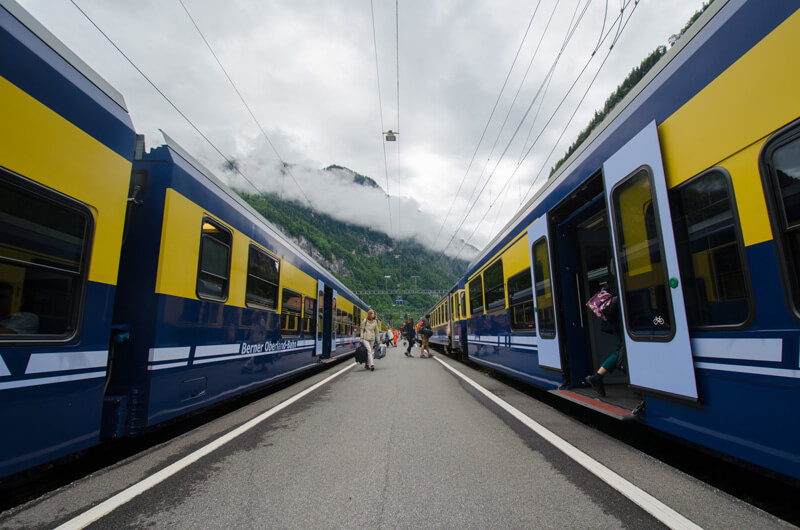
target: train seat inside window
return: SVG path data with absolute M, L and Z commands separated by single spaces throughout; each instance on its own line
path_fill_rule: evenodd
M 89 236 L 92 226 L 90 214 L 82 205 L 37 186 L 23 184 L 21 179 L 0 172 L 0 336 L 7 339 L 22 339 L 26 336 L 40 336 L 68 337 L 77 329 L 78 317 L 87 270 Z

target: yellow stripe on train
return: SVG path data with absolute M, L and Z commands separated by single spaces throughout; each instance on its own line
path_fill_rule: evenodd
M 166 192 L 155 293 L 197 300 L 197 276 L 203 217 L 212 217 L 215 221 L 224 226 L 232 233 L 231 258 L 227 305 L 245 307 L 245 295 L 250 244 L 254 244 L 248 236 L 223 222 L 175 190 L 170 188 Z M 304 272 L 284 260 L 280 260 L 280 288 L 287 288 L 316 299 L 316 280 Z M 282 291 L 279 291 L 277 311 L 281 309 Z M 256 245 L 272 255 L 272 250 Z
M 90 281 L 114 285 L 117 280 L 120 250 L 131 170 L 131 163 L 5 79 L 0 76 L 0 99 L 3 109 L 3 122 L 0 128 L 0 160 L 7 169 L 77 200 L 91 208 L 95 221 L 95 228 L 89 274 Z
M 723 166 L 730 172 L 735 190 L 745 245 L 751 245 L 772 239 L 772 235 L 758 167 L 758 156 L 762 145 L 770 134 L 800 116 L 800 99 L 796 96 L 800 83 L 800 48 L 796 45 L 800 27 L 800 12 L 794 14 L 658 127 L 669 188 L 675 186 L 710 167 Z

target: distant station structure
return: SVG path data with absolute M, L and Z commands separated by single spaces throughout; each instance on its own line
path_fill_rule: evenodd
M 386 289 L 384 290 L 373 290 L 353 291 L 357 296 L 366 295 L 396 295 L 419 294 L 431 295 L 440 297 L 447 293 L 447 290 L 425 289 L 397 290 Z

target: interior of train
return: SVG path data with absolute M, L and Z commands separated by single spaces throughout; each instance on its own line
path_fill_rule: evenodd
M 612 279 L 610 269 L 613 254 L 608 215 L 602 177 L 599 172 L 551 211 L 553 238 L 558 250 L 554 253 L 558 260 L 553 280 L 562 311 L 563 322 L 558 323 L 565 342 L 562 346 L 562 365 L 565 369 L 565 382 L 571 391 L 595 398 L 599 395 L 584 383 L 585 377 L 594 373 L 608 356 L 616 350 L 616 340 L 613 334 L 603 329 L 602 321 L 586 306 L 586 302 L 608 282 Z M 629 384 L 630 380 L 626 371 L 619 369 L 604 376 L 606 396 L 601 400 L 631 410 L 641 402 L 641 397 Z

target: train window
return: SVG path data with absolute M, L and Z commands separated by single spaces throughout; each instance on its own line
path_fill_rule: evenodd
M 230 232 L 220 224 L 208 217 L 203 218 L 197 285 L 197 294 L 199 298 L 205 298 L 223 301 L 227 299 L 230 267 L 231 243 L 232 236 Z
M 538 334 L 544 338 L 550 338 L 555 337 L 555 315 L 551 284 L 550 272 L 549 255 L 546 238 L 541 238 L 532 245 L 532 255 L 534 272 L 537 279 L 534 292 L 535 296 L 535 311 L 538 312 L 539 322 Z
M 746 274 L 743 246 L 735 213 L 735 204 L 729 178 L 723 171 L 714 169 L 695 177 L 670 192 L 670 201 L 689 325 L 694 329 L 722 326 L 741 326 L 749 320 L 751 305 Z
M 621 284 L 625 305 L 627 328 L 633 340 L 671 340 L 675 332 L 666 268 L 663 257 L 664 253 L 657 224 L 652 197 L 651 174 L 647 169 L 641 169 L 612 189 L 612 201 L 616 223 L 616 240 L 621 261 L 620 268 L 622 273 Z
M 487 309 L 490 309 L 501 306 L 505 306 L 505 298 L 504 281 L 502 260 L 497 261 L 484 271 L 484 298 Z
M 762 152 L 761 166 L 764 183 L 769 191 L 767 194 L 770 200 L 770 210 L 779 258 L 781 263 L 781 270 L 795 317 L 800 319 L 800 127 L 797 121 L 786 130 L 781 132 L 769 141 Z
M 42 339 L 49 337 L 55 340 L 69 338 L 77 331 L 87 276 L 93 219 L 88 210 L 78 203 L 53 192 L 17 182 L 14 176 L 0 171 L 0 340 Z
M 528 331 L 535 332 L 535 318 L 532 291 L 531 273 L 529 268 L 507 279 L 508 289 L 510 320 L 510 326 L 512 330 L 521 331 Z
M 300 335 L 300 325 L 303 297 L 298 293 L 285 288 L 282 292 L 281 319 L 281 338 L 298 338 Z
M 466 317 L 466 296 L 465 292 L 462 291 L 460 294 L 460 301 L 459 305 L 460 311 L 460 318 L 463 319 Z
M 252 244 L 249 250 L 245 301 L 248 307 L 257 307 L 267 309 L 276 309 L 279 279 L 279 261 Z
M 468 288 L 470 297 L 470 312 L 473 314 L 483 312 L 483 294 L 482 277 L 478 276 L 468 284 Z
M 304 305 L 305 335 L 308 337 L 314 337 L 316 333 L 316 299 L 309 297 L 304 297 Z

